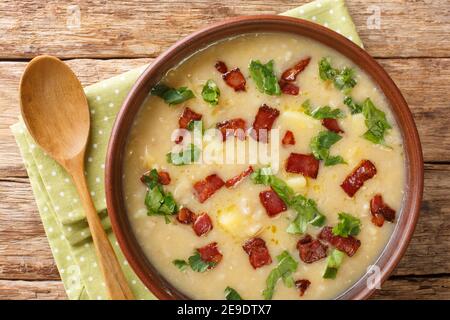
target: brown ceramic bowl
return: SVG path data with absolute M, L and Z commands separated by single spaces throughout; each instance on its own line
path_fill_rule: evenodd
M 423 189 L 423 161 L 420 141 L 414 121 L 408 106 L 399 90 L 383 68 L 366 52 L 343 36 L 317 24 L 294 18 L 271 15 L 263 15 L 234 18 L 212 25 L 193 34 L 178 42 L 155 60 L 144 72 L 131 90 L 120 111 L 114 126 L 107 154 L 106 173 L 106 187 L 107 205 L 114 232 L 122 250 L 132 268 L 147 287 L 160 299 L 189 299 L 189 297 L 180 292 L 152 266 L 141 249 L 133 233 L 126 212 L 122 188 L 123 156 L 127 139 L 133 120 L 149 91 L 162 77 L 171 68 L 190 55 L 207 45 L 222 39 L 246 33 L 259 32 L 282 32 L 291 33 L 311 38 L 336 50 L 351 60 L 372 77 L 382 90 L 389 101 L 403 137 L 406 154 L 406 185 L 403 205 L 392 236 L 376 263 L 380 267 L 382 283 L 386 280 L 403 255 L 411 238 L 418 218 Z M 340 295 L 337 299 L 366 299 L 375 291 L 365 285 L 370 274 L 366 274 L 349 289 Z

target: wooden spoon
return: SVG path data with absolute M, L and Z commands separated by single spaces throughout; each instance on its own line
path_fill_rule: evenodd
M 97 255 L 105 281 L 108 292 L 111 299 L 130 299 L 134 298 L 122 271 L 119 263 L 102 225 L 89 193 L 84 172 L 84 157 L 90 129 L 90 118 L 87 100 L 80 83 L 70 68 L 56 57 L 44 56 L 35 57 L 28 65 L 22 77 L 20 85 L 21 110 L 23 118 L 29 131 L 37 143 L 71 175 L 81 199 L 92 236 Z

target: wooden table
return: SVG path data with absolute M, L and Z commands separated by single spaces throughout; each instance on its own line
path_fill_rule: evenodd
M 28 60 L 39 54 L 52 54 L 66 60 L 86 86 L 151 61 L 175 41 L 209 23 L 233 16 L 256 14 L 276 14 L 306 2 L 302 0 L 211 1 L 203 0 L 178 1 L 144 0 L 85 0 L 73 1 L 3 0 L 0 6 L 0 249 L 0 299 L 62 299 L 66 297 L 41 224 L 25 169 L 9 127 L 16 122 L 19 112 L 18 89 L 19 80 Z M 413 112 L 421 137 L 425 161 L 425 190 L 420 219 L 408 251 L 391 277 L 374 297 L 378 299 L 450 299 L 450 192 L 450 129 L 450 55 L 450 2 L 434 0 L 416 1 L 396 0 L 386 1 L 348 0 L 347 4 L 368 52 L 383 65 L 401 89 Z M 368 29 L 367 20 L 374 10 L 381 10 L 380 29 Z

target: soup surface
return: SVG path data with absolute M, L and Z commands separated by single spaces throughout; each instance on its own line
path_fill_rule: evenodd
M 137 238 L 148 258 L 165 278 L 186 295 L 195 299 L 223 299 L 237 293 L 244 299 L 327 299 L 336 297 L 354 284 L 376 260 L 387 243 L 395 225 L 394 211 L 399 215 L 404 189 L 405 171 L 402 138 L 383 93 L 365 73 L 341 54 L 313 40 L 290 34 L 263 33 L 245 35 L 214 44 L 196 53 L 169 72 L 145 102 L 135 120 L 126 148 L 123 183 L 128 215 Z M 267 140 L 262 135 L 230 136 L 198 130 L 201 123 L 206 130 L 232 119 L 240 119 L 221 126 L 227 128 L 246 127 L 272 129 Z M 200 138 L 204 159 L 198 160 L 196 151 L 185 159 L 198 161 L 184 164 L 176 161 L 176 151 L 192 148 L 188 135 L 178 139 L 173 132 L 184 126 Z M 227 181 L 243 172 L 242 180 Z M 197 250 L 212 243 L 209 249 Z M 235 146 L 234 153 L 226 149 Z

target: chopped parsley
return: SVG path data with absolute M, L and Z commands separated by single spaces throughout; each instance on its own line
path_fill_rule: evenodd
M 270 95 L 281 95 L 281 90 L 279 85 L 278 80 L 274 73 L 273 69 L 273 65 L 274 61 L 272 60 L 263 65 L 259 60 L 252 60 L 249 66 L 250 77 L 254 80 L 257 87 L 260 92 Z
M 290 187 L 281 179 L 273 175 L 270 167 L 265 167 L 257 170 L 251 174 L 251 180 L 256 184 L 263 184 L 271 187 L 284 202 L 290 207 L 297 212 L 297 216 L 288 227 L 286 231 L 293 234 L 301 234 L 305 233 L 307 225 L 311 224 L 315 226 L 322 226 L 325 221 L 325 217 L 318 209 L 314 200 L 305 197 L 299 194 L 295 194 L 291 187 Z
M 292 274 L 297 270 L 298 262 L 294 260 L 288 251 L 284 251 L 279 255 L 277 257 L 278 263 L 277 267 L 272 270 L 269 275 L 266 281 L 266 287 L 263 293 L 264 300 L 268 300 L 272 299 L 274 293 L 275 287 L 279 279 L 282 279 L 283 283 L 288 287 L 294 287 L 294 280 Z
M 177 259 L 175 260 L 173 260 L 172 263 L 181 271 L 185 271 L 186 269 L 189 265 L 185 260 Z
M 157 84 L 151 91 L 151 95 L 157 96 L 163 99 L 167 104 L 172 105 L 179 104 L 190 99 L 194 97 L 194 95 L 192 91 L 186 87 L 181 87 L 177 89 L 169 87 L 164 84 Z
M 171 193 L 169 192 L 165 192 L 162 185 L 159 182 L 159 178 L 158 173 L 156 169 L 152 169 L 148 174 L 143 176 L 144 183 L 146 184 L 148 189 L 145 198 L 145 204 L 147 209 L 147 213 L 149 216 L 154 215 L 160 215 L 165 217 L 166 223 L 170 223 L 169 216 L 178 213 L 178 207 Z
M 344 253 L 336 249 L 333 249 L 333 250 L 327 259 L 327 265 L 324 273 L 322 277 L 326 279 L 335 279 L 339 268 L 342 262 L 345 255 Z
M 187 266 L 190 266 L 191 269 L 196 272 L 202 273 L 215 266 L 216 264 L 215 262 L 211 262 L 205 261 L 202 259 L 198 250 L 195 250 L 194 254 L 188 258 L 188 261 L 183 260 L 179 259 L 173 260 L 172 263 L 182 271 L 186 270 Z
M 316 159 L 325 161 L 325 166 L 330 166 L 338 164 L 346 163 L 342 157 L 338 155 L 339 156 L 330 156 L 330 147 L 343 138 L 336 133 L 332 131 L 325 130 L 318 133 L 319 134 L 311 139 L 310 146 L 313 154 Z
M 225 290 L 225 296 L 226 300 L 243 300 L 242 298 L 236 290 L 228 286 Z
M 174 153 L 170 152 L 166 154 L 166 158 L 167 162 L 176 166 L 185 165 L 193 163 L 197 161 L 200 157 L 201 153 L 201 149 L 199 148 L 194 144 L 189 144 L 187 148 L 177 153 Z
M 301 234 L 305 233 L 307 228 L 308 224 L 319 227 L 324 225 L 326 219 L 324 215 L 318 210 L 316 202 L 313 200 L 305 197 L 301 195 L 297 195 L 291 200 L 290 206 L 298 213 L 296 217 L 289 225 L 286 231 L 292 234 Z
M 218 103 L 220 95 L 220 90 L 216 83 L 212 80 L 211 79 L 207 81 L 202 90 L 202 94 L 203 100 L 213 106 L 216 106 Z
M 359 234 L 361 227 L 361 223 L 360 219 L 353 216 L 347 213 L 342 212 L 338 214 L 339 223 L 335 226 L 333 227 L 332 231 L 334 235 L 345 237 L 351 236 L 355 236 Z
M 202 273 L 216 265 L 216 263 L 212 262 L 203 261 L 198 251 L 196 251 L 193 255 L 188 258 L 188 262 L 192 270 L 198 272 Z
M 319 74 L 321 79 L 325 81 L 329 80 L 333 82 L 336 88 L 345 92 L 350 92 L 351 89 L 356 86 L 357 82 L 355 78 L 354 70 L 350 68 L 346 67 L 342 69 L 333 68 L 331 65 L 331 58 L 322 58 L 319 63 Z
M 188 123 L 187 128 L 188 131 L 197 131 L 203 133 L 204 131 L 204 125 L 202 120 L 193 120 Z
M 375 106 L 371 100 L 368 97 L 363 104 L 362 112 L 365 118 L 365 123 L 368 129 L 363 135 L 364 138 L 376 144 L 385 144 L 384 136 L 387 130 L 393 128 L 387 121 L 385 113 L 377 108 Z
M 360 104 L 355 102 L 352 97 L 348 96 L 346 96 L 343 101 L 345 105 L 347 105 L 350 110 L 351 114 L 358 114 L 362 112 L 362 108 L 364 107 Z
M 325 106 L 314 109 L 316 110 L 311 110 L 311 104 L 309 99 L 302 103 L 302 108 L 305 114 L 309 115 L 315 119 L 320 120 L 329 118 L 330 119 L 340 119 L 345 117 L 345 114 L 341 109 L 337 108 L 333 109 L 329 106 Z

